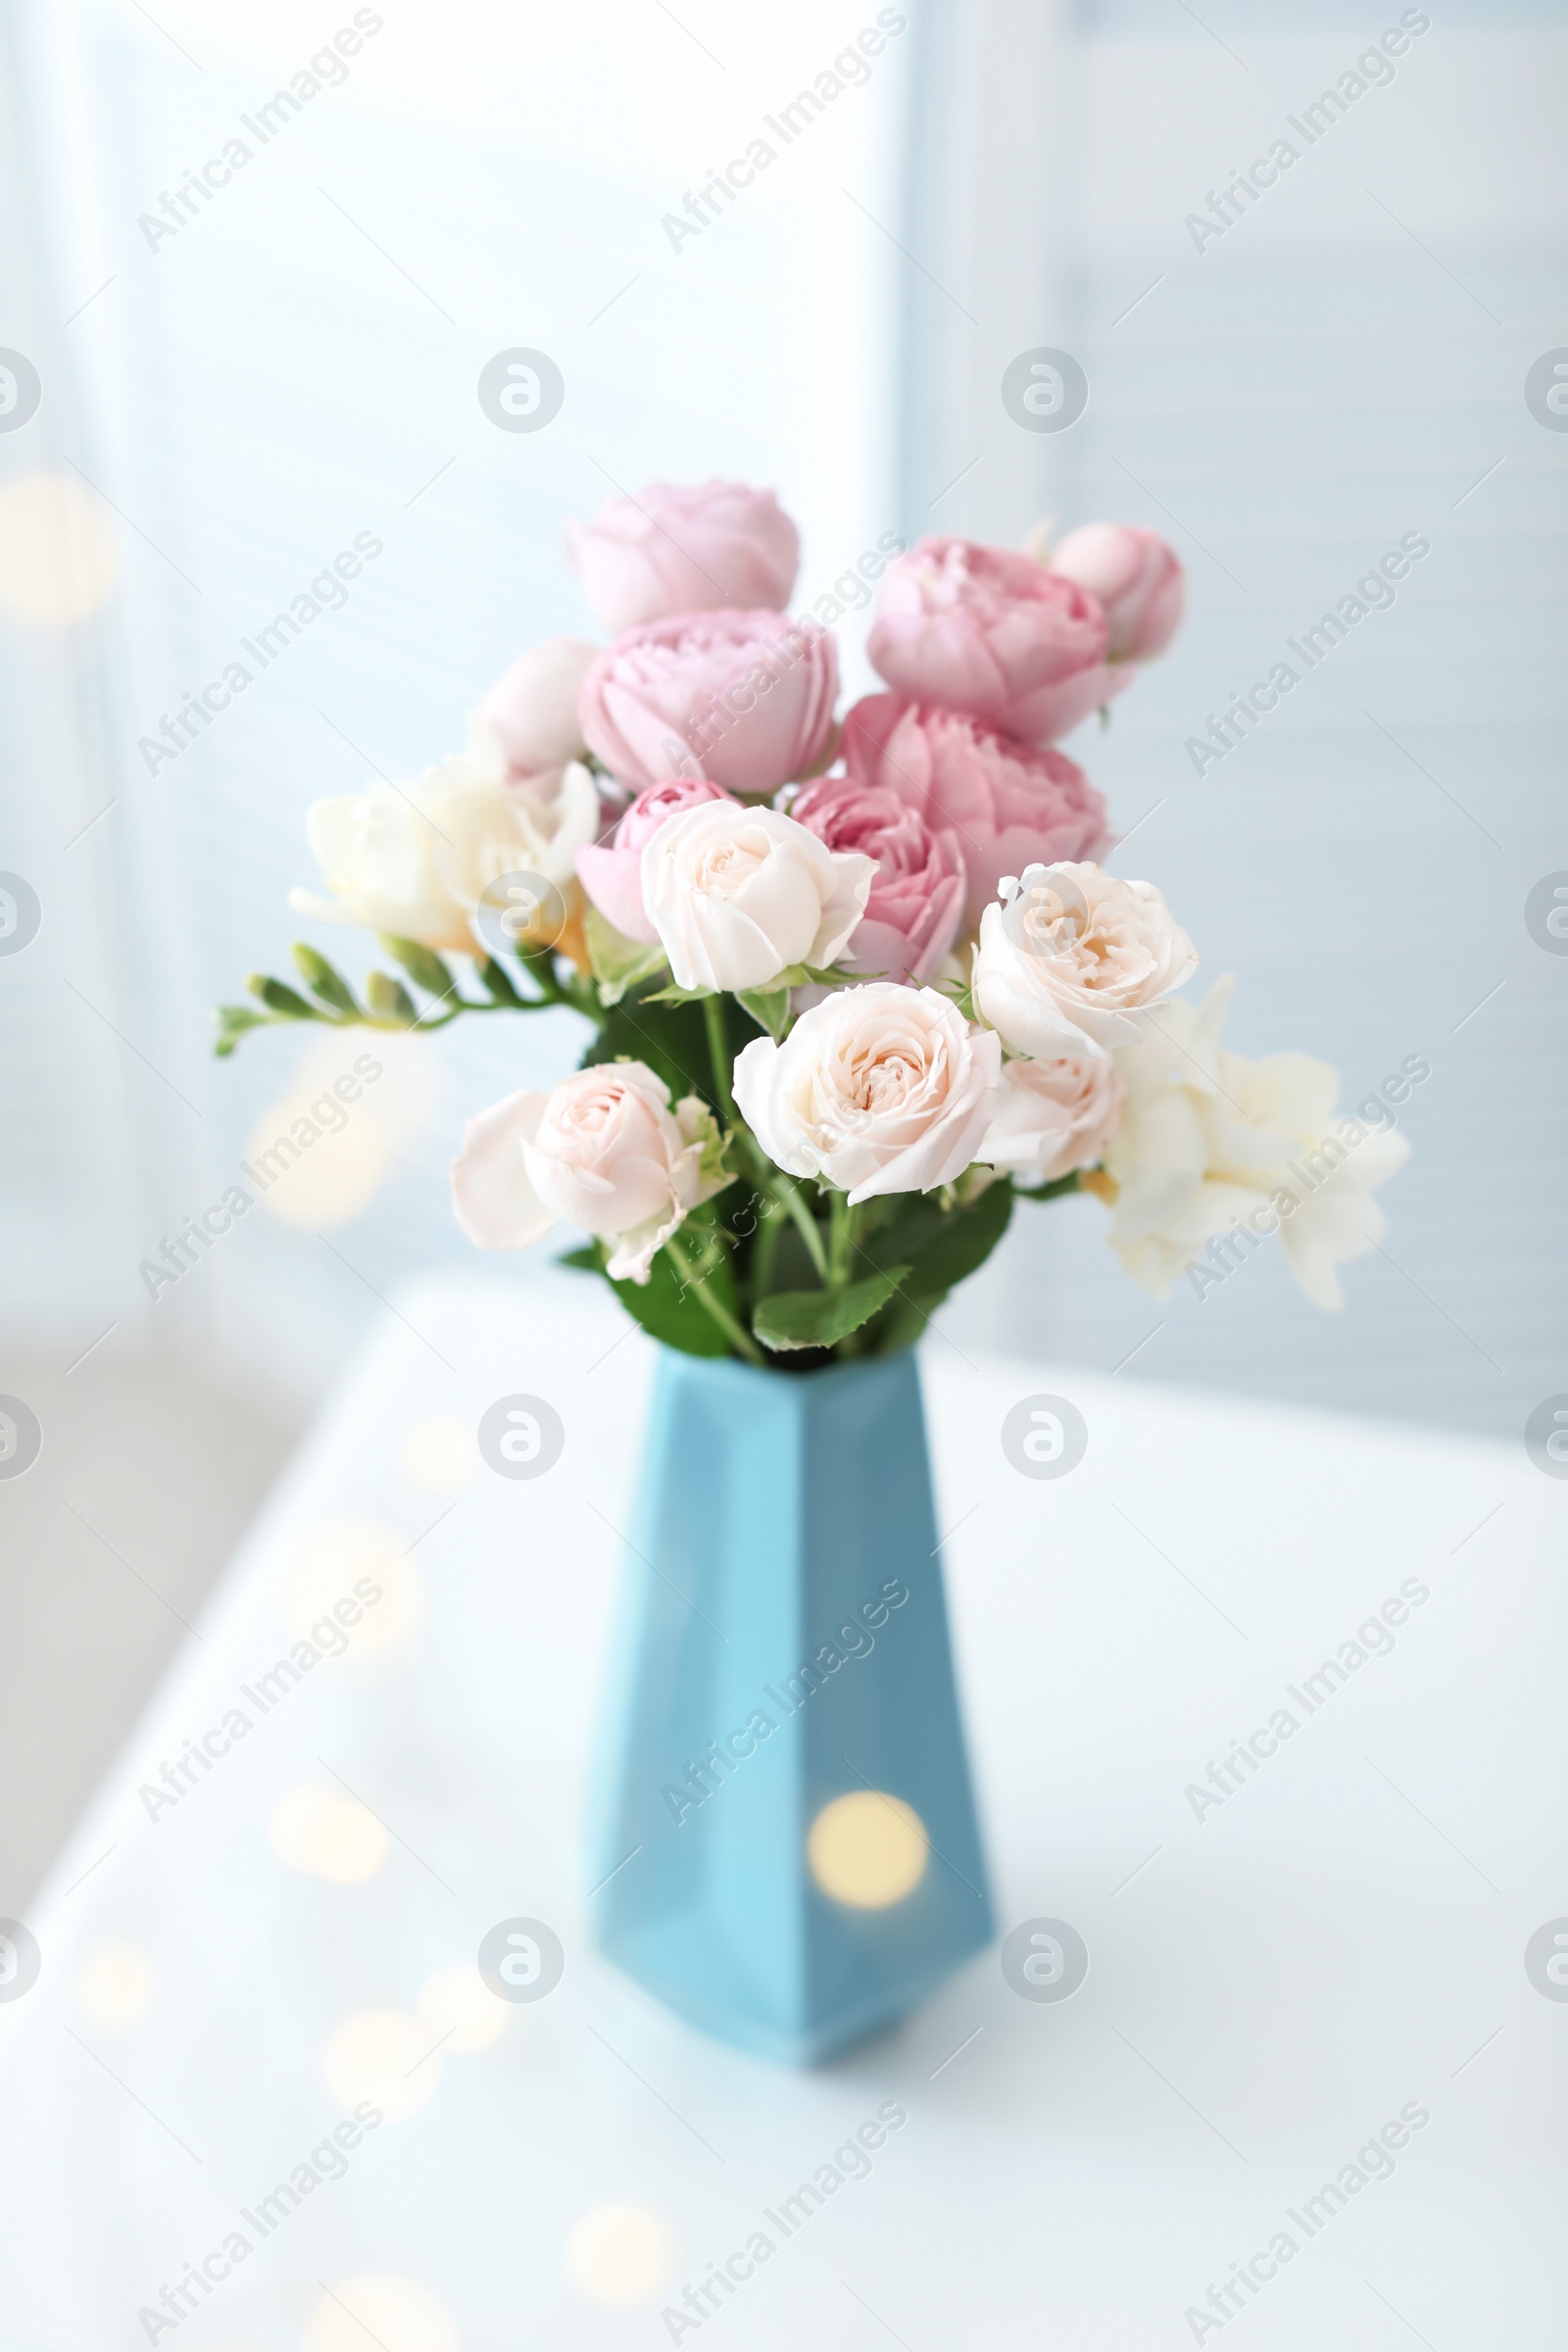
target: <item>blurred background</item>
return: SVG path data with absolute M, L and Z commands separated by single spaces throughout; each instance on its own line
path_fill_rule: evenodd
M 286 962 L 311 801 L 416 771 L 463 741 L 466 712 L 524 646 L 595 626 L 559 548 L 562 522 L 652 478 L 771 483 L 803 528 L 802 607 L 889 530 L 1019 541 L 1038 517 L 1131 519 L 1162 531 L 1190 569 L 1189 625 L 1135 692 L 1069 741 L 1133 840 L 1116 862 L 1158 880 L 1205 961 L 1242 977 L 1229 1041 L 1250 1054 L 1297 1047 L 1336 1062 L 1350 1104 L 1414 1056 L 1432 1069 L 1397 1113 L 1414 1157 L 1388 1194 L 1388 1249 L 1348 1270 L 1345 1313 L 1319 1316 L 1271 1251 L 1208 1294 L 1152 1301 L 1120 1275 L 1093 1200 L 1028 1216 L 947 1316 L 961 1345 L 1507 1436 L 1563 1381 L 1568 1263 L 1561 1205 L 1567 965 L 1526 928 L 1528 894 L 1568 860 L 1562 779 L 1565 441 L 1525 376 L 1568 336 L 1563 20 L 1544 0 L 1409 10 L 1110 0 L 745 7 L 737 0 L 275 1 L 263 12 L 199 0 L 0 0 L 0 359 L 17 390 L 0 415 L 0 865 L 36 897 L 37 935 L 0 951 L 0 1389 L 27 1399 L 48 1433 L 37 1468 L 0 1493 L 0 1908 L 21 1908 L 287 1450 L 371 1321 L 412 1275 L 474 1263 L 449 1213 L 444 1168 L 472 1110 L 575 1059 L 572 1015 L 475 1023 L 395 1053 L 366 1110 L 156 1300 L 137 1272 L 338 1066 L 321 1033 L 264 1032 L 217 1063 L 211 1007 Z M 1432 551 L 1259 730 L 1200 779 L 1184 746 L 1408 533 Z M 172 758 L 143 748 L 347 547 L 379 543 L 350 588 Z M 1040 345 L 1071 351 L 1089 375 L 1089 409 L 1068 432 L 1020 430 L 1000 395 L 1008 362 Z M 485 362 L 516 345 L 551 355 L 566 396 L 546 431 L 498 431 L 475 394 Z M 884 51 L 786 145 L 761 128 L 873 22 Z M 671 234 L 689 196 L 761 134 L 777 161 L 700 233 Z M 1190 222 L 1281 137 L 1298 160 L 1218 235 Z M 840 630 L 850 693 L 868 687 L 862 612 Z M 1355 64 L 1394 25 L 1408 41 L 1374 80 Z M 363 37 L 338 67 L 308 70 L 341 26 Z

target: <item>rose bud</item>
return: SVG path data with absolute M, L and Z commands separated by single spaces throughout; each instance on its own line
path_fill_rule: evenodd
M 1012 1059 L 1003 1064 L 999 1102 L 976 1159 L 1027 1186 L 1052 1183 L 1080 1169 L 1096 1166 L 1102 1158 L 1117 1122 L 1125 1088 L 1112 1060 L 1108 1058 L 1067 1057 L 1046 1060 Z
M 814 624 L 791 621 L 770 611 L 692 612 L 632 630 L 597 658 L 584 677 L 577 706 L 586 742 L 614 777 L 634 792 L 670 775 L 700 775 L 735 793 L 761 797 L 824 764 L 832 743 L 838 677 L 835 640 Z
M 477 756 L 498 757 L 514 778 L 559 768 L 585 756 L 586 747 L 577 710 L 577 698 L 583 675 L 600 649 L 584 641 L 559 636 L 523 654 L 484 696 L 470 717 L 470 738 Z
M 697 487 L 650 484 L 635 495 L 610 501 L 588 524 L 568 520 L 564 533 L 565 552 L 599 619 L 612 634 L 668 616 L 721 608 L 784 610 L 793 588 L 799 564 L 799 533 L 770 491 L 760 491 L 743 484 L 711 481 Z
M 1109 623 L 1108 656 L 1113 662 L 1141 662 L 1160 655 L 1169 644 L 1183 616 L 1186 595 L 1185 570 L 1175 553 L 1155 532 L 1137 526 L 1097 522 L 1070 533 L 1049 558 L 1049 570 L 1073 581 L 1099 598 Z

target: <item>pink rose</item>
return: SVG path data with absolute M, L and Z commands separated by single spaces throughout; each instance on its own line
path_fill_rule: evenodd
M 607 1267 L 612 1279 L 646 1283 L 653 1256 L 692 1210 L 732 1181 L 721 1165 L 721 1144 L 712 1114 L 700 1099 L 688 1096 L 671 1108 L 668 1086 L 642 1062 L 622 1061 L 584 1068 L 548 1092 L 515 1093 L 482 1113 L 466 1127 L 462 1154 L 452 1167 L 454 1205 L 460 1227 L 479 1248 L 527 1248 L 564 1218 L 615 1246 Z
M 1116 1125 L 1127 1087 L 1109 1056 L 1007 1061 L 1002 1067 L 1000 1098 L 976 1158 L 1023 1184 L 1042 1185 L 1101 1162 Z
M 1019 874 L 1027 864 L 1092 857 L 1104 845 L 1106 814 L 1103 799 L 1073 760 L 1054 749 L 1033 749 L 961 712 L 908 704 L 892 695 L 865 697 L 848 713 L 843 747 L 850 780 L 859 786 L 888 788 L 916 809 L 932 832 L 956 832 L 968 878 L 964 924 L 972 931 L 1004 874 Z
M 585 744 L 576 708 L 581 679 L 599 650 L 588 642 L 559 636 L 525 653 L 481 699 L 469 723 L 480 748 L 495 748 L 513 778 L 534 775 L 584 758 Z
M 770 611 L 689 612 L 631 630 L 596 659 L 583 679 L 577 706 L 587 743 L 612 774 L 635 792 L 670 775 L 703 776 L 732 792 L 761 796 L 822 764 L 831 746 L 838 682 L 836 641 L 813 623 L 791 621 Z
M 600 620 L 613 633 L 678 614 L 725 608 L 784 610 L 800 564 L 797 527 L 778 506 L 773 492 L 713 480 L 696 488 L 653 483 L 633 497 L 611 500 L 588 524 L 568 520 L 564 534 L 565 551 Z
M 963 912 L 967 877 L 959 839 L 952 830 L 934 831 L 910 802 L 892 790 L 834 777 L 813 782 L 791 803 L 789 814 L 835 852 L 863 854 L 877 861 L 864 913 L 840 959 L 853 970 L 918 987 L 933 979 L 956 933 Z
M 1070 579 L 1099 599 L 1109 620 L 1109 657 L 1114 662 L 1145 662 L 1162 653 L 1174 635 L 1184 613 L 1186 587 L 1184 568 L 1176 555 L 1155 532 L 1136 526 L 1097 522 L 1070 533 L 1048 559 L 1050 572 Z
M 923 541 L 888 568 L 866 650 L 875 668 L 899 693 L 913 700 L 968 711 L 1032 744 L 1062 730 L 1063 688 L 1102 667 L 1108 642 L 1108 624 L 1098 599 L 1061 574 L 1047 570 L 1023 553 L 934 537 Z
M 576 854 L 576 870 L 592 903 L 613 927 L 629 939 L 651 945 L 660 937 L 645 908 L 642 885 L 642 851 L 658 830 L 671 818 L 705 802 L 730 799 L 719 787 L 701 778 L 674 777 L 646 788 L 619 818 L 609 843 L 582 848 Z

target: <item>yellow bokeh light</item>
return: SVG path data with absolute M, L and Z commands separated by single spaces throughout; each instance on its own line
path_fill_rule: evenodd
M 275 1855 L 287 1865 L 340 1885 L 361 1885 L 376 1874 L 385 1862 L 389 1841 L 385 1826 L 367 1807 L 333 1788 L 307 1783 L 287 1792 L 274 1807 L 269 1823 L 269 1838 Z
M 292 1639 L 313 1639 L 318 1648 L 337 1649 L 327 1626 L 335 1623 L 347 1642 L 348 1655 L 364 1658 L 398 1647 L 417 1627 L 422 1611 L 422 1590 L 418 1573 L 394 1530 L 368 1518 L 344 1515 L 321 1521 L 298 1540 L 285 1565 L 280 1584 L 280 1611 Z M 358 1621 L 348 1626 L 333 1613 L 344 1600 L 359 1606 Z
M 920 1817 L 903 1800 L 885 1792 L 863 1789 L 842 1795 L 825 1805 L 811 1823 L 807 1845 L 808 1865 L 819 1887 L 830 1898 L 853 1908 L 883 1909 L 905 1898 L 919 1885 L 928 1864 L 929 1842 Z
M 474 1431 L 469 1425 L 451 1416 L 435 1416 L 419 1422 L 410 1431 L 403 1444 L 401 1458 L 405 1473 L 420 1490 L 437 1494 L 455 1494 L 467 1486 L 479 1471 L 479 1457 Z
M 126 2032 L 141 2022 L 150 2007 L 156 1984 L 153 1968 L 145 1952 L 126 1940 L 110 1940 L 95 1950 L 79 1968 L 74 1983 L 79 2006 L 90 2023 L 104 2034 Z
M 426 2106 L 440 2084 L 442 2053 L 431 2054 L 437 2037 L 422 2020 L 401 2010 L 385 2008 L 361 2011 L 344 2020 L 329 2036 L 324 2056 L 324 2073 L 331 2094 L 348 2113 L 364 2100 L 379 2108 L 386 2123 L 406 2120 Z
M 574 2282 L 588 2299 L 607 2308 L 629 2309 L 651 2304 L 674 2270 L 675 2248 L 668 2231 L 655 2214 L 639 2206 L 611 2204 L 590 2209 L 574 2226 L 566 2241 L 567 2264 Z
M 477 1969 L 469 1964 L 454 1964 L 430 1977 L 418 1997 L 418 2016 L 430 2030 L 432 2039 L 441 2039 L 443 2053 L 474 2055 L 493 2046 L 505 2033 L 511 2017 L 511 2007 L 490 1990 Z
M 15 620 L 41 627 L 65 626 L 90 616 L 104 605 L 116 584 L 120 561 L 113 516 L 107 505 L 89 485 L 70 475 L 41 472 L 20 476 L 0 488 L 0 609 Z
M 333 2281 L 309 2311 L 302 2335 L 302 2352 L 457 2352 L 459 2336 L 452 2319 L 434 2295 L 416 2282 L 389 2274 L 365 2274 Z
M 282 1221 L 314 1233 L 332 1230 L 358 1217 L 378 1192 L 391 1160 L 382 1135 L 367 1121 L 351 1122 L 335 1133 L 327 1131 L 320 1113 L 324 1098 L 295 1092 L 283 1097 L 262 1112 L 248 1135 L 246 1160 L 271 1180 L 261 1197 L 266 1210 Z M 300 1150 L 298 1159 L 287 1161 L 287 1146 Z M 302 1140 L 309 1134 L 317 1139 L 306 1146 Z

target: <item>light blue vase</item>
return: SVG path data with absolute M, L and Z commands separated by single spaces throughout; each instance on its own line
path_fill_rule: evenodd
M 667 2006 L 705 2032 L 784 2063 L 810 2064 L 898 2020 L 993 1936 L 993 1920 L 955 1683 L 917 1373 L 912 1354 L 793 1375 L 662 1350 L 602 1728 L 590 1857 L 596 1940 L 605 1954 Z

